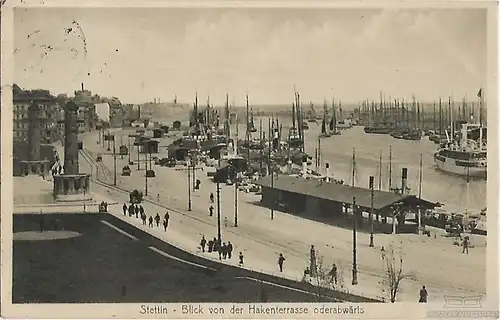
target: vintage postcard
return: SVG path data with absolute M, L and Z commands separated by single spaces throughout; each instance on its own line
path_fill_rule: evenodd
M 345 318 L 390 319 L 419 318 L 498 318 L 498 159 L 497 2 L 432 2 L 238 1 L 25 1 L 2 0 L 1 136 L 2 318 L 257 318 Z

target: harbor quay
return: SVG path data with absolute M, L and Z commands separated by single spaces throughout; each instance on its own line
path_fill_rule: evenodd
M 228 219 L 228 226 L 222 226 L 222 238 L 232 242 L 235 252 L 242 252 L 245 257 L 245 265 L 269 273 L 278 273 L 277 257 L 281 253 L 287 258 L 281 276 L 297 279 L 303 278 L 303 269 L 308 265 L 309 246 L 314 245 L 327 265 L 338 264 L 344 279 L 344 290 L 357 294 L 373 297 L 384 297 L 384 271 L 380 251 L 382 247 L 397 246 L 403 250 L 405 268 L 412 276 L 403 281 L 401 291 L 398 295 L 398 301 L 415 301 L 422 285 L 426 286 L 430 296 L 437 300 L 447 294 L 471 293 L 478 294 L 485 293 L 485 249 L 480 236 L 474 236 L 474 246 L 468 255 L 462 255 L 461 248 L 453 245 L 453 239 L 441 237 L 440 231 L 435 231 L 438 237 L 427 237 L 420 235 L 397 234 L 393 235 L 375 234 L 375 247 L 369 247 L 369 234 L 358 232 L 358 285 L 351 285 L 352 232 L 347 229 L 324 224 L 276 211 L 271 221 L 269 210 L 258 205 L 260 196 L 250 193 L 238 192 L 238 227 L 233 227 L 234 205 L 234 187 L 221 185 L 221 220 Z M 168 231 L 162 235 L 165 241 L 174 243 L 183 249 L 199 251 L 199 240 L 203 234 L 207 239 L 217 236 L 217 225 L 215 216 L 209 217 L 210 193 L 216 194 L 216 186 L 207 176 L 206 172 L 214 169 L 207 167 L 195 174 L 201 182 L 199 190 L 192 192 L 192 210 L 188 212 L 188 196 L 187 175 L 185 171 L 153 166 L 156 176 L 148 180 L 148 194 L 145 209 L 154 215 L 169 210 L 172 218 Z M 141 171 L 132 166 L 130 177 L 117 176 L 117 186 L 128 191 L 145 189 L 144 164 Z M 98 133 L 86 135 L 82 140 L 89 153 L 94 155 L 106 153 L 103 147 L 96 143 Z M 127 194 L 96 184 L 93 192 L 103 193 L 118 202 L 127 200 Z M 113 157 L 103 156 L 101 165 L 107 167 L 108 173 L 113 171 Z M 97 181 L 110 177 L 103 177 L 103 167 L 98 180 L 96 169 L 86 168 L 85 172 L 92 172 Z M 117 157 L 118 173 L 129 159 Z M 114 207 L 110 210 L 122 215 L 120 207 Z M 89 165 L 82 160 L 80 166 Z M 107 184 L 112 185 L 113 181 L 108 179 Z

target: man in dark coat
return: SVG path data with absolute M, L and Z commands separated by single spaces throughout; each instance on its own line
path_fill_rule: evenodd
M 223 259 L 226 259 L 227 258 L 228 248 L 226 244 L 227 243 L 223 243 L 221 247 L 222 249 L 222 255 Z
M 168 221 L 169 219 L 169 214 L 170 213 L 166 212 L 164 218 L 164 219 Z
M 283 272 L 283 264 L 285 260 L 285 259 L 282 253 L 279 254 L 278 263 L 280 271 L 281 272 Z
M 209 240 L 208 243 L 208 251 L 210 254 L 213 250 L 212 251 L 214 244 L 213 240 Z
M 232 256 L 233 246 L 230 241 L 228 241 L 227 248 L 227 255 L 228 259 L 231 259 Z
M 140 216 L 142 217 L 141 218 L 143 222 L 143 225 L 146 225 L 146 220 L 147 218 L 145 214 L 144 214 Z
M 202 249 L 202 252 L 205 252 L 206 240 L 204 236 L 202 236 L 202 238 L 200 242 L 200 245 Z
M 212 217 L 214 213 L 214 208 L 215 207 L 211 206 L 209 208 L 209 216 Z
M 422 286 L 422 287 L 419 293 L 419 303 L 427 303 L 427 298 L 428 294 L 426 290 L 425 286 Z
M 158 228 L 159 227 L 160 221 L 161 219 L 158 213 L 157 213 L 155 217 L 155 221 Z
M 133 216 L 135 212 L 134 213 L 135 209 L 134 205 L 131 204 L 129 207 L 128 213 L 129 211 L 129 216 Z
M 127 206 L 125 203 L 122 208 L 123 209 L 123 213 L 126 217 L 127 213 Z
M 163 226 L 165 231 L 167 231 L 168 224 L 168 220 L 163 220 Z
M 214 237 L 213 242 L 214 243 L 213 247 L 213 251 L 216 252 L 218 251 L 219 247 L 218 241 L 216 237 Z
M 153 217 L 151 216 L 149 216 L 149 227 L 153 227 L 154 226 L 153 223 Z

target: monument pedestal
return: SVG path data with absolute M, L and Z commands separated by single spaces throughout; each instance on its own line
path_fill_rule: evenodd
M 36 175 L 45 176 L 49 175 L 50 165 L 50 164 L 49 160 L 26 160 L 20 162 L 21 166 L 21 171 L 22 175 L 26 176 L 29 175 Z
M 90 193 L 90 174 L 71 174 L 55 175 L 53 178 L 54 187 L 53 191 L 56 201 L 61 202 L 70 202 L 93 201 L 92 197 Z

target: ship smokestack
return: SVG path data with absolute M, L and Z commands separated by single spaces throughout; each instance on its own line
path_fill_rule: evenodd
M 326 182 L 329 182 L 330 180 L 330 166 L 328 162 L 326 162 L 325 165 L 325 170 Z
M 374 176 L 370 176 L 369 179 L 369 189 L 372 190 L 373 190 L 374 186 Z
M 406 194 L 407 188 L 407 181 L 408 169 L 406 168 L 402 168 L 402 175 L 401 188 L 401 192 L 402 194 Z
M 84 84 L 82 81 L 81 86 L 82 93 L 84 90 Z

